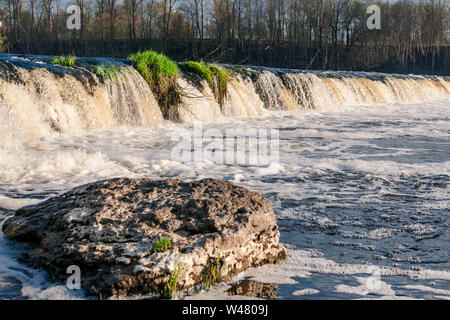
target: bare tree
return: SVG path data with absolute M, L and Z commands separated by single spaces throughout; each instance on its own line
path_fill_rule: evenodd
M 194 58 L 273 65 L 299 68 L 372 69 L 387 65 L 398 65 L 398 71 L 424 67 L 439 72 L 448 73 L 450 49 L 449 39 L 450 11 L 447 0 L 407 0 L 397 1 L 377 0 L 382 12 L 382 30 L 369 30 L 366 26 L 368 0 L 70 0 L 81 8 L 82 29 L 74 32 L 66 28 L 67 15 L 63 6 L 68 3 L 60 0 L 0 0 L 2 15 L 4 43 L 17 52 L 39 52 L 43 53 L 82 51 L 79 53 L 116 54 L 125 55 L 141 47 L 151 48 L 174 55 L 179 59 Z M 105 38 L 110 45 L 105 47 Z M 95 41 L 102 42 L 96 47 Z
M 167 48 L 167 42 L 169 38 L 170 22 L 171 22 L 172 12 L 176 3 L 177 3 L 177 0 L 162 0 L 162 29 L 163 33 L 162 38 L 162 46 L 163 52 L 166 52 Z
M 107 0 L 107 9 L 109 17 L 109 34 L 111 43 L 113 42 L 115 35 L 115 23 L 118 13 L 117 0 Z

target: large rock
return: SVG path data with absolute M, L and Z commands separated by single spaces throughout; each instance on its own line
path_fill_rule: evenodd
M 138 180 L 122 178 L 97 182 L 78 187 L 69 192 L 36 205 L 17 210 L 14 216 L 5 221 L 2 228 L 8 239 L 32 243 L 37 247 L 34 253 L 22 255 L 28 264 L 45 268 L 52 275 L 61 280 L 67 279 L 67 266 L 77 265 L 81 268 L 82 286 L 90 292 L 103 297 L 154 292 L 161 292 L 177 268 L 181 268 L 177 289 L 186 288 L 206 281 L 211 282 L 211 274 L 214 265 L 220 264 L 220 280 L 227 280 L 237 273 L 250 267 L 270 263 L 276 263 L 286 258 L 286 250 L 279 242 L 279 233 L 271 203 L 261 195 L 230 183 L 212 179 L 190 182 L 178 180 L 154 181 L 147 179 Z M 152 244 L 163 237 L 170 237 L 173 245 L 164 252 L 151 252 Z

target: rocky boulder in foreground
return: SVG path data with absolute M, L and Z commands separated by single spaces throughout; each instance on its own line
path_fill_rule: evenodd
M 279 233 L 271 203 L 259 194 L 220 180 L 208 179 L 192 182 L 177 180 L 156 181 L 147 179 L 131 179 L 121 178 L 96 182 L 78 187 L 60 196 L 52 198 L 37 205 L 23 208 L 16 211 L 15 215 L 4 222 L 2 229 L 9 239 L 31 243 L 38 248 L 31 254 L 24 254 L 23 259 L 30 265 L 42 267 L 62 281 L 68 277 L 66 270 L 69 265 L 78 265 L 81 269 L 82 286 L 91 293 L 104 297 L 115 295 L 128 295 L 163 291 L 180 269 L 177 289 L 187 288 L 200 283 L 212 284 L 213 279 L 228 280 L 234 275 L 252 266 L 278 262 L 286 258 L 286 250 L 279 242 Z M 171 246 L 163 252 L 151 251 L 154 242 L 168 236 L 171 240 Z

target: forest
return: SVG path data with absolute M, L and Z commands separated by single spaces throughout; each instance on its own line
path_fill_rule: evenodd
M 39 54 L 125 57 L 134 52 L 151 49 L 163 53 L 177 61 L 193 60 L 243 65 L 256 65 L 287 68 L 310 69 L 355 70 L 450 75 L 450 8 L 448 0 L 404 0 L 392 1 L 340 0 L 0 0 L 0 52 Z M 381 9 L 381 28 L 372 30 L 367 27 L 367 8 L 374 3 Z M 71 13 L 66 10 L 71 5 L 77 5 L 80 13 L 80 28 L 71 30 L 66 25 Z

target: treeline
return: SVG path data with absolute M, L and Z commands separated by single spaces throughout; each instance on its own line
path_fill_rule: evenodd
M 124 57 L 139 50 L 153 49 L 164 53 L 178 61 L 189 59 L 239 64 L 250 64 L 292 68 L 362 70 L 374 70 L 392 72 L 408 72 L 444 74 L 450 74 L 450 9 L 448 0 L 409 0 L 387 1 L 345 0 L 0 0 L 0 19 L 2 23 L 0 30 L 0 50 L 4 52 L 44 54 L 70 54 L 96 56 L 115 56 Z M 370 4 L 377 4 L 381 9 L 381 30 L 368 30 L 366 23 L 370 15 L 366 11 Z M 80 30 L 69 30 L 66 25 L 70 15 L 65 11 L 72 3 L 80 7 L 81 26 Z

